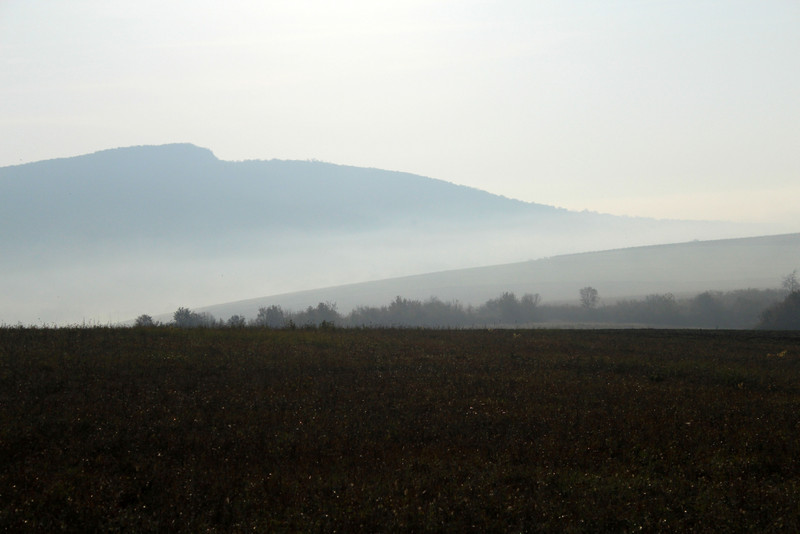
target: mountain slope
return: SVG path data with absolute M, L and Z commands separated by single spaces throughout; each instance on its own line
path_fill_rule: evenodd
M 697 239 L 722 238 L 756 233 L 752 228 L 725 223 L 665 221 L 573 212 L 544 205 L 521 202 L 474 189 L 405 173 L 301 161 L 220 161 L 209 151 L 190 144 L 118 148 L 81 156 L 0 168 L 0 295 L 0 323 L 115 322 L 145 310 L 171 309 L 283 292 L 427 272 L 510 262 L 574 252 Z
M 288 310 L 299 311 L 323 301 L 336 303 L 340 312 L 346 313 L 359 305 L 372 306 L 386 305 L 397 296 L 421 300 L 436 297 L 442 300 L 478 305 L 507 291 L 515 292 L 519 296 L 525 293 L 539 293 L 546 302 L 566 301 L 578 304 L 578 290 L 590 284 L 598 290 L 602 299 L 609 302 L 623 298 L 640 298 L 650 294 L 672 293 L 686 296 L 709 290 L 726 291 L 751 288 L 765 289 L 779 287 L 782 277 L 800 267 L 800 233 L 793 234 L 639 247 L 566 255 L 510 264 L 432 273 L 265 297 L 204 307 L 200 309 L 222 319 L 238 314 L 253 319 L 261 306 L 279 305 Z M 171 317 L 164 315 L 161 320 L 168 321 Z
M 41 236 L 43 228 L 51 235 L 61 238 L 88 238 L 146 236 L 175 238 L 202 232 L 211 237 L 252 229 L 313 230 L 360 229 L 423 219 L 444 220 L 466 223 L 477 217 L 533 213 L 550 215 L 560 212 L 554 208 L 507 199 L 476 190 L 410 174 L 341 166 L 317 162 L 273 161 L 224 162 L 217 159 L 209 151 L 187 144 L 107 150 L 85 156 L 0 168 L 0 184 L 3 201 L 2 221 L 12 236 Z M 31 213 L 38 213 L 42 218 L 30 218 Z

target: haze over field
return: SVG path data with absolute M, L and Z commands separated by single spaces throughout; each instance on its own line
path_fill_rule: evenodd
M 739 223 L 667 221 L 576 212 L 505 198 L 482 191 L 411 174 L 301 161 L 222 162 L 208 150 L 188 144 L 114 149 L 77 157 L 0 168 L 0 227 L 4 253 L 0 258 L 2 303 L 0 322 L 46 323 L 117 322 L 145 313 L 164 313 L 182 306 L 196 307 L 281 293 L 430 272 L 519 261 L 581 251 L 757 234 L 761 227 Z
M 470 1 L 304 2 L 103 2 L 99 0 L 47 3 L 9 0 L 0 7 L 0 323 L 116 322 L 139 315 L 391 277 L 523 261 L 561 254 L 685 241 L 796 233 L 800 219 L 800 99 L 800 4 L 792 0 L 717 3 L 707 2 Z

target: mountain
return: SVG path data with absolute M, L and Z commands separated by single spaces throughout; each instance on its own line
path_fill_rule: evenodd
M 528 203 L 408 173 L 351 167 L 313 161 L 220 161 L 209 150 L 186 144 L 118 148 L 81 156 L 0 168 L 0 295 L 0 324 L 114 322 L 142 313 L 285 292 L 422 273 L 519 261 L 575 252 L 680 241 L 753 235 L 754 229 L 731 223 L 657 220 L 572 212 L 546 205 Z
M 299 311 L 322 302 L 336 303 L 340 312 L 346 313 L 358 306 L 386 306 L 397 296 L 424 301 L 432 296 L 444 301 L 458 301 L 464 304 L 479 305 L 509 290 L 520 296 L 526 293 L 539 294 L 544 302 L 570 302 L 577 305 L 579 288 L 593 286 L 604 302 L 611 303 L 617 300 L 641 298 L 651 294 L 673 293 L 677 296 L 688 296 L 707 291 L 727 291 L 752 288 L 760 289 L 779 288 L 783 277 L 800 267 L 800 233 L 781 235 L 657 245 L 566 255 L 501 265 L 447 271 L 270 296 L 209 306 L 197 310 L 225 319 L 233 315 L 255 318 L 259 308 L 277 305 L 291 311 Z M 159 320 L 168 321 L 172 318 L 165 314 Z

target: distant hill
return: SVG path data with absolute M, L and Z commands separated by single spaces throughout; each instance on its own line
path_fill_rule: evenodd
M 322 302 L 336 303 L 340 312 L 347 313 L 358 305 L 371 306 L 388 305 L 396 296 L 420 300 L 436 297 L 442 300 L 478 305 L 509 290 L 520 296 L 526 293 L 539 293 L 544 302 L 566 302 L 579 303 L 578 292 L 581 287 L 591 286 L 597 289 L 602 300 L 609 303 L 624 298 L 640 298 L 650 294 L 672 293 L 678 296 L 690 296 L 707 290 L 720 291 L 754 288 L 759 289 L 779 288 L 783 277 L 800 267 L 800 233 L 794 234 L 649 246 L 567 255 L 502 265 L 448 271 L 271 296 L 205 307 L 198 311 L 208 312 L 219 318 L 227 318 L 236 314 L 254 318 L 261 306 L 279 305 L 288 310 L 299 311 Z
M 209 150 L 186 144 L 111 149 L 87 155 L 0 168 L 0 324 L 35 323 L 115 322 L 143 313 L 299 290 L 421 273 L 512 262 L 581 251 L 758 234 L 753 227 L 719 222 L 667 221 L 572 212 L 555 207 L 518 201 L 470 188 L 407 173 L 344 166 L 312 161 L 220 161 Z

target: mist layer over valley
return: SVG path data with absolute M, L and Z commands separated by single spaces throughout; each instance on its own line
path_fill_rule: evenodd
M 425 273 L 512 263 L 580 252 L 669 243 L 759 235 L 769 229 L 726 222 L 669 221 L 573 212 L 546 205 L 527 203 L 425 177 L 405 173 L 343 166 L 313 161 L 220 161 L 210 151 L 189 144 L 114 149 L 78 157 L 0 168 L 0 273 L 0 324 L 34 324 L 117 323 L 144 313 L 166 313 L 180 306 L 198 308 L 217 303 Z M 637 294 L 636 280 L 619 276 L 619 294 Z M 533 282 L 537 292 L 547 295 L 546 284 Z

